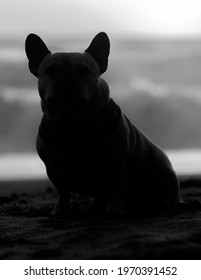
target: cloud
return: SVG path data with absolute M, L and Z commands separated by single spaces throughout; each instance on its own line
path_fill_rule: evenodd
M 142 93 L 153 96 L 154 97 L 166 97 L 169 93 L 169 89 L 165 86 L 161 84 L 156 83 L 151 80 L 147 78 L 141 77 L 135 77 L 130 81 L 130 85 L 132 89 L 136 93 Z
M 38 104 L 40 103 L 40 99 L 38 94 L 37 89 L 33 89 L 24 87 L 14 87 L 4 86 L 6 87 L 1 86 L 0 89 L 0 96 L 4 101 L 8 103 L 19 102 L 22 104 Z

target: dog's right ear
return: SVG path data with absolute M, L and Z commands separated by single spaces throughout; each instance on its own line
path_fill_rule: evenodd
M 46 55 L 51 53 L 48 49 L 47 47 L 40 37 L 35 34 L 29 34 L 26 39 L 25 44 L 25 50 L 27 57 L 29 61 L 29 68 L 31 73 L 37 77 L 38 77 L 38 70 L 39 66 Z

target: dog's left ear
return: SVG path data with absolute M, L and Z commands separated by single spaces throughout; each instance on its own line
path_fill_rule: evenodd
M 106 33 L 102 32 L 99 32 L 94 38 L 87 49 L 84 51 L 90 54 L 95 60 L 99 66 L 100 72 L 100 74 L 104 73 L 106 71 L 108 64 L 108 60 L 110 49 L 110 42 L 108 37 Z
M 51 53 L 43 41 L 38 35 L 34 34 L 29 34 L 25 42 L 25 50 L 27 57 L 29 61 L 29 68 L 31 73 L 38 77 L 38 69 L 40 64 L 46 55 Z

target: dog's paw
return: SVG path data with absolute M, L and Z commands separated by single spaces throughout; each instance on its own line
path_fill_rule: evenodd
M 54 208 L 51 213 L 51 216 L 60 217 L 64 217 L 68 216 L 71 209 L 70 205 L 71 204 L 66 201 L 61 201 L 59 198 Z
M 124 206 L 122 202 L 123 201 L 116 200 L 112 200 L 114 201 L 110 201 L 108 204 L 107 209 L 107 214 L 108 214 L 115 217 L 123 217 L 125 215 L 125 211 Z
M 54 208 L 51 213 L 50 212 L 51 217 L 68 217 L 70 212 L 70 209 L 60 209 Z

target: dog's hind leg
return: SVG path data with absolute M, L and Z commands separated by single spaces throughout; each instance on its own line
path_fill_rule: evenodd
M 180 184 L 178 178 L 173 169 L 170 166 L 166 168 L 157 169 L 159 170 L 150 169 L 147 177 L 146 192 L 145 196 L 148 201 L 153 202 L 153 207 L 157 206 L 158 208 L 163 207 L 161 208 L 168 207 L 173 208 L 177 205 L 183 202 L 180 192 Z
M 58 198 L 55 206 L 52 212 L 52 215 L 55 215 L 64 216 L 68 214 L 70 210 L 70 200 L 71 196 L 70 191 L 63 180 L 62 180 L 60 175 L 58 174 L 58 170 L 48 167 L 45 169 L 47 170 L 47 174 L 49 178 L 54 185 L 58 193 Z
M 165 199 L 169 200 L 169 202 L 173 205 L 184 202 L 183 201 L 180 192 L 180 183 L 178 178 L 174 170 L 170 167 L 168 168 L 163 170 L 159 170 L 158 175 L 158 177 L 161 182 L 162 193 Z

